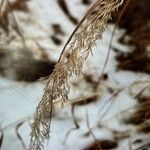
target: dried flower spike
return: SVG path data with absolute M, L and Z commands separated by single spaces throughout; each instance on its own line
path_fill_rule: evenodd
M 83 65 L 86 60 L 86 59 L 91 51 L 93 45 L 98 38 L 100 39 L 105 28 L 107 24 L 108 19 L 110 19 L 111 15 L 112 12 L 120 6 L 123 2 L 123 0 L 97 0 L 95 3 L 89 10 L 80 22 L 68 40 L 63 50 L 59 60 L 57 64 L 56 64 L 52 74 L 49 77 L 45 83 L 46 83 L 43 96 L 41 101 L 36 109 L 36 111 L 34 115 L 34 120 L 32 126 L 31 138 L 30 149 L 35 150 L 42 150 L 44 141 L 49 139 L 50 126 L 52 109 L 52 105 L 53 101 L 60 100 L 64 102 L 68 100 L 69 87 L 67 83 L 68 79 L 72 76 L 75 75 L 79 76 L 82 72 Z

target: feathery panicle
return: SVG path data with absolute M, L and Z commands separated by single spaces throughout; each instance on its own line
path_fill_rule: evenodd
M 42 99 L 37 108 L 34 116 L 34 120 L 32 126 L 31 138 L 30 149 L 41 150 L 43 147 L 44 140 L 49 139 L 50 125 L 51 118 L 52 106 L 53 101 L 58 100 L 62 100 L 60 101 L 64 102 L 68 100 L 69 87 L 67 83 L 68 79 L 72 76 L 75 75 L 79 76 L 80 75 L 82 71 L 83 65 L 86 59 L 91 51 L 93 45 L 97 39 L 102 37 L 102 34 L 107 24 L 108 18 L 109 20 L 111 16 L 111 12 L 113 11 L 120 6 L 123 2 L 123 0 L 97 0 L 95 3 L 89 10 L 80 22 L 68 40 L 63 50 L 59 60 L 54 69 L 52 74 L 51 74 L 47 80 Z

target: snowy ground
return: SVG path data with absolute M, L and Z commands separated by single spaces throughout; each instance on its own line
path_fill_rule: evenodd
M 101 123 L 107 126 L 107 127 L 122 131 L 124 131 L 128 128 L 119 124 L 117 120 L 119 120 L 115 114 L 135 105 L 136 101 L 132 97 L 126 90 L 122 92 L 116 97 L 115 101 L 107 101 L 112 95 L 106 92 L 107 87 L 118 88 L 129 85 L 135 81 L 145 81 L 149 79 L 149 76 L 145 74 L 137 74 L 125 71 L 116 71 L 115 51 L 112 51 L 107 65 L 106 72 L 108 75 L 108 80 L 103 82 L 100 88 L 100 96 L 98 101 L 85 107 L 77 108 L 76 111 L 76 116 L 80 121 L 79 123 L 81 128 L 72 132 L 65 146 L 62 144 L 66 133 L 70 128 L 74 127 L 70 114 L 70 106 L 67 106 L 62 109 L 58 108 L 56 110 L 56 117 L 52 117 L 51 138 L 48 145 L 45 146 L 45 150 L 51 149 L 64 150 L 78 150 L 82 149 L 93 141 L 92 137 L 83 138 L 83 134 L 88 131 L 86 123 L 85 110 L 88 109 L 89 118 L 91 127 L 94 127 L 99 119 L 101 119 Z M 39 42 L 42 47 L 46 49 L 49 55 L 50 59 L 57 61 L 64 44 L 67 39 L 75 27 L 66 17 L 60 9 L 56 1 L 54 0 L 33 0 L 28 3 L 31 10 L 31 15 L 19 14 L 18 19 L 23 30 L 24 35 L 26 39 L 26 43 L 35 53 L 35 57 L 39 60 L 39 54 L 36 50 L 36 45 L 33 41 L 33 39 Z M 23 150 L 21 143 L 18 139 L 15 130 L 15 126 L 9 128 L 8 125 L 25 117 L 32 117 L 36 107 L 40 100 L 43 92 L 43 86 L 40 82 L 32 83 L 17 82 L 0 76 L 0 125 L 2 129 L 5 128 L 5 134 L 2 146 L 2 150 Z M 101 72 L 108 50 L 108 47 L 114 25 L 109 25 L 103 35 L 103 39 L 97 42 L 97 46 L 93 47 L 93 55 L 90 55 L 85 65 L 84 71 L 87 73 L 93 74 L 95 79 L 98 77 Z M 77 82 L 77 88 L 71 82 L 71 92 L 70 97 L 71 99 L 91 93 L 91 87 L 84 80 L 82 76 L 79 82 L 76 78 L 73 82 Z M 66 34 L 60 38 L 64 41 L 60 46 L 54 44 L 49 37 L 53 32 L 49 25 L 59 23 Z M 83 16 L 87 8 L 85 6 L 81 5 L 79 0 L 72 0 L 68 2 L 71 13 L 79 19 Z M 27 148 L 29 146 L 30 138 L 30 125 L 28 121 L 19 128 L 19 132 Z M 98 130 L 96 127 L 93 131 L 98 139 L 113 139 L 112 133 L 109 129 L 105 128 Z M 117 39 L 122 35 L 124 31 L 120 29 L 116 30 L 113 46 L 127 52 L 128 47 L 122 45 L 117 42 Z M 128 140 L 126 140 L 120 144 L 118 148 L 120 150 L 128 150 Z M 22 46 L 18 41 L 14 41 L 7 47 L 14 47 L 18 48 Z M 134 93 L 138 92 L 142 86 L 146 86 L 147 83 L 143 83 L 140 87 L 136 86 L 132 89 Z M 29 19 L 30 17 L 30 21 L 26 21 Z

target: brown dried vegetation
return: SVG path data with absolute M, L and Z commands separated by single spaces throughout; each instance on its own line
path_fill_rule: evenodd
M 43 77 L 45 77 L 52 73 L 55 64 L 57 64 L 53 61 L 48 60 L 46 56 L 48 55 L 46 53 L 44 57 L 44 58 L 40 60 L 34 58 L 33 54 L 32 54 L 31 50 L 27 49 L 28 48 L 24 49 L 14 50 L 13 53 L 5 48 L 0 50 L 0 71 L 1 69 L 0 75 L 7 78 L 7 75 L 9 79 L 9 73 L 13 72 L 14 76 L 15 77 L 11 79 L 18 81 L 33 82 Z M 18 56 L 19 54 L 19 58 L 15 59 L 16 54 L 16 52 Z M 44 52 L 41 53 L 44 55 Z
M 69 89 L 68 82 L 69 78 L 75 75 L 79 76 L 82 72 L 82 68 L 86 59 L 91 51 L 93 45 L 97 39 L 102 37 L 102 34 L 106 26 L 112 12 L 113 11 L 121 4 L 121 1 L 115 0 L 107 1 L 109 0 L 103 1 L 105 0 L 99 0 L 95 2 L 95 3 L 89 10 L 84 17 L 77 26 L 65 45 L 60 58 L 48 80 L 46 81 L 46 85 L 44 90 L 44 94 L 41 101 L 36 110 L 34 117 L 34 121 L 32 125 L 31 141 L 31 145 L 30 148 L 33 149 L 41 149 L 44 141 L 49 138 L 50 126 L 51 119 L 52 109 L 52 105 L 53 101 L 60 100 L 64 102 L 68 100 Z M 50 118 L 49 120 L 45 119 L 46 118 L 50 117 L 48 118 Z
M 138 99 L 139 104 L 138 104 L 134 113 L 132 113 L 128 119 L 125 119 L 125 123 L 130 124 L 137 126 L 137 131 L 140 133 L 144 133 L 149 134 L 150 132 L 150 97 L 145 97 L 141 96 L 143 97 L 140 96 Z
M 1 149 L 4 137 L 4 133 L 2 132 L 1 131 L 0 140 L 0 149 Z
M 22 0 L 24 1 L 17 0 L 13 2 L 10 3 L 10 2 L 6 0 L 2 0 L 0 4 L 0 27 L 7 33 L 9 33 L 9 27 L 10 17 L 9 17 L 13 12 L 18 11 L 25 12 L 29 12 L 29 10 L 27 4 L 27 0 Z
M 119 69 L 124 70 L 128 70 L 138 72 L 150 73 L 150 62 L 149 47 L 148 49 L 150 42 L 150 15 L 149 11 L 150 5 L 150 1 L 148 0 L 138 0 L 135 2 L 136 1 L 131 1 L 129 5 L 127 7 L 122 17 L 123 19 L 120 20 L 118 24 L 119 26 L 120 27 L 126 29 L 126 31 L 125 33 L 120 40 L 121 43 L 134 46 L 134 49 L 129 51 L 128 53 L 119 52 L 116 58 L 118 62 L 118 71 Z M 113 21 L 116 21 L 118 17 L 118 16 L 122 10 L 123 5 L 122 7 L 120 7 L 119 11 L 115 13 L 112 15 Z
M 141 104 L 137 106 L 135 113 L 134 112 L 128 120 L 126 120 L 126 123 L 130 123 L 135 125 L 139 125 L 144 122 L 150 119 L 150 99 L 149 101 L 141 103 L 139 103 Z
M 55 35 L 65 35 L 64 31 L 62 30 L 61 25 L 57 24 L 53 24 L 52 27 L 54 34 Z
M 57 0 L 59 5 L 62 10 L 66 15 L 71 22 L 76 25 L 78 24 L 78 20 L 74 17 L 72 16 L 69 10 L 65 1 L 66 0 Z
M 88 5 L 91 4 L 91 0 L 82 0 L 82 2 L 84 5 Z
M 116 148 L 117 148 L 118 145 L 116 141 L 108 140 L 99 140 L 101 141 L 97 141 L 101 146 L 102 150 L 110 150 Z M 87 148 L 83 149 L 86 150 L 99 150 L 98 146 L 97 148 L 97 143 L 94 142 L 94 143 Z
M 89 104 L 97 101 L 98 97 L 98 94 L 94 94 L 90 96 L 82 99 L 81 97 L 81 100 L 78 100 L 72 103 L 72 105 L 77 106 L 81 106 Z

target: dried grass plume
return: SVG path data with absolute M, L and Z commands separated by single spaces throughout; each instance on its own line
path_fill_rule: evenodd
M 95 3 L 89 10 L 77 26 L 68 40 L 63 50 L 59 60 L 54 69 L 53 72 L 45 82 L 45 84 L 44 93 L 41 101 L 37 107 L 34 116 L 34 120 L 32 124 L 31 141 L 30 145 L 30 149 L 35 150 L 42 150 L 44 141 L 49 139 L 50 127 L 51 120 L 52 106 L 53 101 L 60 100 L 64 102 L 68 100 L 69 87 L 67 82 L 70 77 L 74 75 L 75 75 L 79 76 L 82 72 L 83 65 L 91 51 L 93 45 L 97 39 L 101 39 L 102 35 L 103 32 L 106 27 L 108 19 L 110 19 L 111 15 L 112 12 L 120 6 L 123 2 L 123 0 L 97 0 Z

